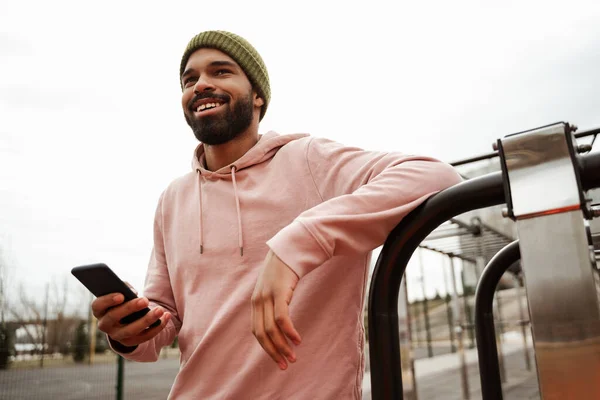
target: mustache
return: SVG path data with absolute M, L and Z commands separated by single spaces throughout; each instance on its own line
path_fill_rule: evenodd
M 228 102 L 231 98 L 227 95 L 223 94 L 219 94 L 208 92 L 205 92 L 201 93 L 197 93 L 188 103 L 188 109 L 190 112 L 194 112 L 193 105 L 196 102 L 200 100 L 209 98 L 221 100 L 224 103 Z

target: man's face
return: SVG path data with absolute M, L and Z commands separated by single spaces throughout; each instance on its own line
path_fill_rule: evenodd
M 185 118 L 198 140 L 205 144 L 212 145 L 223 144 L 237 137 L 249 127 L 253 119 L 258 117 L 263 101 L 253 90 L 250 82 L 240 66 L 231 58 L 219 50 L 207 48 L 203 48 L 194 52 L 189 58 L 181 78 L 183 87 L 182 104 Z

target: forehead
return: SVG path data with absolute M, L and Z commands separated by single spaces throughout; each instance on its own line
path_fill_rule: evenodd
M 214 62 L 219 61 L 227 61 L 232 63 L 239 67 L 239 66 L 233 59 L 223 52 L 219 50 L 211 48 L 202 48 L 193 52 L 188 59 L 185 67 L 184 71 L 191 68 L 196 69 L 204 68 Z

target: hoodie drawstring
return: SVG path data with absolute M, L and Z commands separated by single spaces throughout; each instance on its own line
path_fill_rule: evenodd
M 203 232 L 202 209 L 202 180 L 201 173 L 200 169 L 197 169 L 198 179 L 198 194 L 199 202 L 198 200 L 199 208 L 199 226 L 200 224 L 199 230 L 200 252 L 201 255 L 203 252 Z
M 240 206 L 239 197 L 237 191 L 237 187 L 235 174 L 236 168 L 235 166 L 231 166 L 231 173 L 233 186 L 236 205 L 237 214 L 238 230 L 238 243 L 240 251 L 240 255 L 243 256 L 243 237 Z M 196 171 L 198 175 L 198 195 L 199 217 L 199 232 L 200 250 L 200 254 L 203 254 L 203 237 L 202 198 L 202 178 L 200 169 L 197 169 Z
M 239 198 L 237 192 L 237 188 L 235 174 L 236 168 L 233 164 L 231 167 L 231 173 L 233 186 L 237 212 L 238 228 L 238 242 L 240 250 L 240 255 L 243 256 L 243 238 L 242 229 L 241 216 Z

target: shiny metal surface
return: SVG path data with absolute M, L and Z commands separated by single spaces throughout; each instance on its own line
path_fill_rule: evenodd
M 523 342 L 523 346 L 525 362 L 527 370 L 530 371 L 531 369 L 531 365 L 529 353 L 529 347 L 527 341 L 529 322 L 525 315 L 524 308 L 524 302 L 527 307 L 526 297 L 524 291 L 524 286 L 522 278 L 518 276 L 513 276 L 516 290 L 515 293 L 516 299 L 518 306 L 520 319 L 519 323 L 521 327 L 521 331 Z
M 517 220 L 517 228 L 519 233 L 522 261 L 529 303 L 540 390 L 543 399 L 600 399 L 600 323 L 600 314 L 598 296 L 598 271 L 590 257 L 591 239 L 586 228 L 581 210 L 529 219 Z
M 567 145 L 567 140 L 575 141 L 573 137 L 566 134 L 568 127 L 565 123 L 561 123 L 520 134 L 506 137 L 501 140 L 504 153 L 504 161 L 507 169 L 510 186 L 513 213 L 516 218 L 530 217 L 543 213 L 547 213 L 568 208 L 579 208 L 580 198 L 573 163 Z
M 581 207 L 582 199 L 575 171 L 575 163 L 569 148 L 575 141 L 568 125 L 562 123 L 507 137 L 501 141 L 506 171 L 509 179 L 512 210 L 520 242 L 521 260 L 527 291 L 540 390 L 543 399 L 600 399 L 600 282 L 596 266 L 590 229 Z

